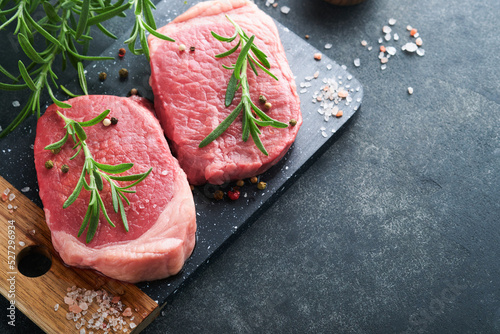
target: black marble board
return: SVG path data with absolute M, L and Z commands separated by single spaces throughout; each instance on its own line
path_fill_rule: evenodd
M 216 189 L 229 190 L 233 184 L 218 186 L 208 185 L 195 188 L 194 195 L 197 213 L 197 242 L 194 252 L 178 275 L 162 280 L 137 284 L 145 293 L 162 305 L 199 269 L 209 263 L 210 258 L 220 251 L 277 200 L 281 193 L 288 187 L 338 138 L 344 125 L 359 108 L 363 95 L 363 89 L 360 83 L 340 65 L 323 55 L 320 61 L 314 60 L 313 55 L 320 52 L 282 25 L 276 22 L 287 57 L 296 80 L 297 87 L 301 100 L 301 108 L 304 121 L 295 142 L 281 161 L 265 173 L 259 176 L 259 180 L 267 182 L 267 187 L 263 192 L 248 182 L 241 189 L 241 198 L 235 202 L 230 200 L 216 201 L 210 197 Z M 126 33 L 107 48 L 101 55 L 115 57 L 115 61 L 92 62 L 86 66 L 86 73 L 89 93 L 126 96 L 131 88 L 136 88 L 141 95 L 152 100 L 153 95 L 148 83 L 150 71 L 146 59 L 142 56 L 136 56 L 128 52 L 124 58 L 118 58 L 118 49 L 124 47 L 123 42 L 130 34 Z M 318 112 L 320 104 L 312 95 L 325 85 L 325 79 L 335 83 L 349 91 L 349 100 L 343 99 L 338 106 L 344 112 L 341 118 L 331 117 L 327 121 L 324 116 Z M 19 163 L 28 164 L 32 153 L 27 147 L 11 148 L 17 145 L 12 135 L 0 141 L 0 152 L 7 154 L 13 150 L 24 150 L 28 152 L 20 159 L 1 160 L 0 174 L 16 186 L 16 183 L 9 179 L 9 172 Z M 190 7 L 183 1 L 159 2 L 155 15 L 158 26 L 163 26 Z M 30 188 L 27 192 L 28 198 L 36 197 L 36 177 L 33 166 L 29 166 L 27 173 L 28 182 L 22 183 Z M 31 125 L 23 126 L 17 132 L 23 132 L 32 137 L 35 127 L 32 120 Z M 62 84 L 72 91 L 79 92 L 76 79 Z M 122 67 L 128 69 L 129 75 L 125 81 L 119 79 L 118 72 Z M 103 83 L 99 81 L 98 74 L 103 71 L 109 75 Z M 6 117 L 2 117 L 0 121 L 6 126 Z M 7 103 L 8 93 L 3 98 Z M 33 200 L 39 203 L 39 198 Z

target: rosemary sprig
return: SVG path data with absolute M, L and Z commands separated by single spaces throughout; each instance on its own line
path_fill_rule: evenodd
M 288 124 L 277 121 L 266 114 L 255 105 L 251 100 L 247 75 L 248 63 L 253 71 L 258 77 L 258 74 L 256 66 L 276 80 L 279 79 L 269 71 L 270 65 L 266 54 L 262 51 L 253 43 L 255 36 L 248 37 L 246 33 L 227 14 L 226 17 L 235 28 L 235 33 L 230 37 L 221 36 L 212 31 L 211 33 L 213 37 L 222 42 L 226 42 L 230 43 L 239 37 L 238 43 L 231 49 L 215 56 L 217 58 L 222 58 L 231 55 L 241 47 L 241 50 L 235 64 L 228 66 L 222 65 L 224 69 L 233 70 L 226 90 L 225 99 L 225 106 L 229 107 L 233 100 L 236 92 L 241 86 L 242 92 L 241 101 L 236 107 L 199 145 L 200 148 L 204 147 L 220 136 L 236 119 L 243 110 L 243 117 L 242 140 L 246 142 L 250 135 L 256 145 L 263 154 L 268 155 L 268 154 L 259 136 L 261 132 L 258 126 L 271 126 L 277 128 L 287 128 Z M 253 116 L 254 111 L 257 117 Z
M 91 193 L 87 210 L 78 233 L 79 238 L 87 228 L 86 240 L 87 244 L 91 242 L 97 230 L 101 210 L 109 225 L 116 227 L 108 215 L 100 194 L 103 189 L 103 179 L 109 183 L 111 189 L 113 209 L 117 214 L 119 210 L 121 219 L 125 229 L 128 233 L 129 229 L 123 201 L 130 205 L 128 198 L 124 195 L 127 193 L 135 193 L 135 190 L 130 190 L 130 188 L 136 185 L 146 178 L 152 170 L 152 167 L 145 173 L 122 176 L 113 175 L 122 173 L 132 168 L 134 163 L 124 163 L 116 165 L 111 165 L 99 163 L 94 159 L 86 143 L 87 136 L 83 128 L 97 124 L 100 122 L 109 114 L 110 110 L 106 110 L 93 119 L 83 122 L 78 122 L 67 117 L 58 111 L 58 114 L 65 122 L 66 133 L 62 139 L 45 147 L 46 150 L 52 150 L 61 148 L 71 136 L 75 144 L 74 148 L 78 148 L 77 152 L 69 160 L 75 159 L 82 150 L 85 157 L 85 161 L 77 184 L 71 195 L 67 199 L 63 205 L 63 209 L 69 207 L 78 197 L 83 188 Z M 135 181 L 125 186 L 121 186 L 114 181 Z M 90 176 L 87 183 L 86 175 Z
M 48 93 L 53 102 L 61 108 L 67 108 L 71 106 L 56 99 L 53 89 L 61 88 L 57 83 L 58 77 L 52 69 L 60 54 L 62 61 L 62 70 L 66 69 L 68 60 L 77 71 L 80 85 L 84 94 L 88 94 L 83 61 L 112 60 L 114 57 L 101 57 L 87 56 L 91 40 L 90 31 L 91 26 L 95 26 L 107 36 L 114 39 L 118 38 L 103 26 L 104 22 L 116 16 L 125 16 L 125 11 L 135 6 L 135 23 L 131 38 L 126 42 L 133 54 L 140 54 L 144 53 L 149 61 L 149 51 L 146 38 L 146 31 L 162 39 L 174 41 L 168 37 L 156 32 L 156 26 L 152 13 L 155 7 L 151 0 L 117 0 L 114 4 L 109 0 L 59 0 L 54 2 L 50 1 L 30 0 L 1 0 L 0 5 L 0 31 L 11 24 L 16 23 L 14 32 L 23 51 L 30 61 L 27 65 L 20 60 L 18 64 L 19 70 L 19 76 L 14 75 L 0 65 L 0 72 L 11 82 L 0 82 L 0 90 L 31 90 L 28 101 L 13 120 L 0 134 L 0 139 L 12 131 L 27 117 L 35 114 L 40 118 L 41 110 L 41 104 L 40 100 L 44 91 Z M 34 45 L 47 45 L 43 51 L 36 50 Z M 134 49 L 138 39 L 141 45 L 141 49 Z M 43 12 L 42 19 L 35 19 Z M 37 39 L 46 42 L 39 44 Z M 67 90 L 61 89 L 67 94 Z

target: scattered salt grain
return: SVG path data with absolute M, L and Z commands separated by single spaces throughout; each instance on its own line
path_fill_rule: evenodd
M 391 32 L 393 30 L 388 26 L 383 26 L 382 30 L 384 34 L 387 34 Z
M 30 191 L 30 187 L 24 187 L 21 189 L 22 190 L 20 191 L 24 193 Z
M 331 49 L 333 45 L 330 43 L 326 43 L 328 44 L 325 44 L 324 48 L 327 49 Z
M 362 40 L 361 43 L 362 46 L 367 46 L 367 41 L 366 40 Z
M 129 325 L 131 329 L 134 329 L 137 325 L 135 323 L 131 322 Z
M 415 43 L 417 46 L 421 46 L 423 43 L 423 42 L 422 38 L 418 37 L 415 42 Z
M 389 46 L 387 47 L 386 48 L 386 52 L 390 55 L 395 55 L 397 50 L 395 47 Z
M 379 37 L 378 42 L 380 45 L 383 41 L 383 39 L 381 38 L 380 39 Z
M 392 37 L 393 36 L 389 33 L 385 34 L 384 38 L 386 41 L 390 41 Z
M 414 90 L 413 89 L 412 87 L 408 87 L 407 91 L 408 89 L 408 94 L 412 95 Z
M 19 245 L 22 247 L 26 246 L 25 245 L 25 242 L 21 241 L 19 241 Z
M 8 198 L 10 200 L 8 201 L 13 201 L 15 199 L 16 195 L 13 193 L 11 193 Z
M 396 19 L 392 18 L 390 18 L 388 22 L 390 24 L 388 25 L 394 26 L 396 23 L 397 22 Z
M 19 107 L 20 106 L 20 102 L 16 100 L 12 102 L 13 107 Z
M 367 49 L 369 50 L 367 51 L 371 51 L 373 47 L 371 46 L 370 45 Z
M 398 41 L 399 39 L 399 35 L 396 33 L 394 33 L 393 39 L 395 40 L 393 41 Z
M 320 72 L 318 71 L 316 71 L 313 76 L 316 80 L 319 76 Z
M 280 9 L 280 11 L 284 14 L 288 14 L 290 11 L 290 7 L 286 6 L 282 6 Z
M 388 58 L 386 57 L 382 57 L 380 60 L 382 64 L 386 64 L 388 62 Z
M 418 46 L 414 43 L 413 42 L 409 42 L 402 46 L 402 50 L 405 51 L 410 52 L 414 52 L 418 50 Z
M 384 70 L 388 67 L 386 66 L 388 65 L 384 64 L 382 65 L 381 66 L 381 70 Z
M 54 311 L 56 311 L 57 312 L 59 308 L 59 304 L 56 304 L 54 307 Z
M 332 69 L 332 65 L 330 64 L 329 64 L 326 66 L 327 70 L 331 70 Z
M 355 59 L 354 60 L 354 66 L 359 67 L 360 65 L 360 60 L 361 59 L 357 58 Z
M 408 25 L 407 25 L 406 29 L 409 31 L 411 31 L 413 29 L 412 26 Z
M 426 55 L 425 54 L 425 50 L 421 48 L 420 48 L 416 51 L 417 55 L 422 56 Z

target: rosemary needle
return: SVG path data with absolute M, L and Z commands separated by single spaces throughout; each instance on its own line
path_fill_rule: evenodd
M 116 213 L 120 212 L 121 219 L 124 227 L 127 232 L 129 231 L 128 221 L 125 213 L 123 200 L 129 205 L 130 203 L 125 194 L 128 193 L 135 193 L 135 191 L 129 189 L 138 184 L 148 176 L 152 170 L 152 167 L 145 173 L 121 176 L 115 176 L 130 169 L 135 165 L 132 163 L 124 163 L 116 165 L 111 165 L 99 163 L 95 161 L 87 145 L 87 135 L 82 127 L 88 127 L 99 123 L 109 114 L 110 110 L 106 110 L 98 116 L 88 121 L 82 122 L 78 122 L 67 117 L 57 111 L 58 114 L 65 122 L 66 133 L 62 139 L 45 147 L 46 150 L 60 149 L 67 141 L 70 136 L 73 140 L 78 151 L 69 159 L 71 160 L 77 157 L 82 150 L 85 157 L 85 161 L 79 178 L 75 188 L 72 193 L 63 204 L 63 210 L 75 202 L 83 188 L 91 193 L 86 213 L 78 233 L 79 238 L 87 228 L 86 242 L 90 243 L 96 233 L 101 211 L 109 224 L 113 227 L 116 227 L 108 215 L 100 193 L 103 189 L 103 179 L 109 183 L 111 189 L 113 209 Z M 121 186 L 114 181 L 135 181 L 125 186 Z M 89 182 L 85 179 L 88 174 Z
M 246 142 L 250 135 L 255 144 L 263 154 L 268 155 L 268 154 L 259 136 L 261 132 L 258 126 L 269 126 L 277 128 L 287 128 L 288 124 L 277 121 L 266 114 L 253 103 L 250 96 L 250 90 L 247 75 L 248 63 L 253 71 L 258 77 L 258 74 L 256 66 L 276 80 L 278 80 L 276 76 L 269 71 L 270 65 L 266 54 L 257 47 L 254 43 L 255 36 L 248 37 L 238 24 L 233 21 L 227 14 L 226 17 L 235 28 L 234 36 L 228 37 L 221 36 L 212 31 L 211 33 L 213 37 L 222 42 L 230 43 L 239 37 L 238 43 L 231 49 L 215 56 L 217 58 L 222 58 L 228 56 L 241 49 L 235 64 L 229 66 L 221 65 L 226 69 L 233 71 L 227 86 L 225 97 L 225 106 L 229 107 L 233 100 L 236 92 L 241 86 L 242 92 L 241 101 L 236 107 L 199 145 L 200 148 L 205 147 L 225 132 L 230 125 L 235 121 L 239 114 L 243 111 L 243 117 L 242 140 Z M 254 111 L 257 117 L 253 116 Z

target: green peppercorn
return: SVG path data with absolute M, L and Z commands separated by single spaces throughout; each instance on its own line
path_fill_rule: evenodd
M 56 154 L 60 153 L 61 149 L 60 147 L 52 150 L 50 151 L 54 154 Z
M 104 72 L 100 72 L 99 75 L 99 80 L 101 81 L 105 81 L 107 77 L 107 74 Z
M 218 200 L 222 200 L 224 195 L 223 191 L 219 190 L 216 190 L 214 193 L 214 199 Z
M 132 88 L 129 93 L 130 97 L 132 95 L 138 95 L 138 90 L 136 88 Z
M 65 164 L 61 167 L 61 171 L 64 173 L 67 173 L 69 170 L 69 166 Z
M 49 169 L 53 168 L 54 164 L 52 160 L 49 160 L 45 162 L 45 166 L 48 170 Z
M 244 186 L 244 180 L 241 180 L 241 179 L 237 181 L 236 184 L 239 188 L 240 187 Z
M 261 104 L 265 104 L 267 101 L 267 99 L 264 95 L 260 95 L 259 97 L 259 101 Z
M 259 190 L 263 190 L 266 189 L 267 185 L 267 183 L 262 181 L 258 183 L 257 187 Z
M 119 77 L 123 80 L 127 78 L 129 73 L 127 69 L 123 68 L 119 70 Z
M 298 122 L 294 119 L 291 119 L 289 122 L 289 123 L 291 126 L 295 126 L 297 123 Z

